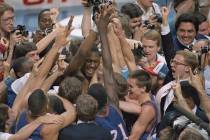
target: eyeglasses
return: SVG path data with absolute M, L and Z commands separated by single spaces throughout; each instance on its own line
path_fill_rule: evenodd
M 187 64 L 183 63 L 173 59 L 172 58 L 170 62 L 172 65 L 172 63 L 176 65 L 180 65 L 189 66 Z

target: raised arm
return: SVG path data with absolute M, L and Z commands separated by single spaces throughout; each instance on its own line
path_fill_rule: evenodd
M 86 38 L 88 35 L 90 31 L 91 27 L 91 8 L 88 2 L 88 0 L 82 0 L 82 4 L 84 8 L 83 9 L 83 15 L 82 22 L 81 26 L 82 32 L 83 37 Z
M 123 32 L 122 33 L 122 29 L 123 31 L 121 23 L 117 22 L 114 22 L 115 26 L 114 27 L 115 32 L 117 35 L 120 41 L 122 51 L 124 58 L 125 61 L 128 67 L 129 71 L 135 71 L 137 68 L 135 61 L 134 55 L 133 54 L 127 41 Z
M 90 51 L 93 45 L 96 40 L 97 36 L 97 33 L 91 30 L 90 29 L 90 33 L 88 35 L 82 43 L 74 57 L 71 60 L 71 61 L 64 74 L 67 75 L 71 76 L 75 72 L 80 69 L 80 67 L 84 64 L 86 57 L 88 51 Z
M 114 9 L 113 9 L 112 5 L 108 5 L 106 4 L 102 6 L 101 5 L 100 11 L 100 15 L 99 13 L 97 20 L 96 18 L 96 23 L 99 31 L 100 37 L 102 44 L 102 55 L 103 65 L 104 81 L 104 85 L 108 95 L 111 102 L 112 103 L 118 107 L 119 105 L 119 100 L 117 95 L 116 94 L 116 85 L 113 77 L 112 60 L 111 54 L 108 43 L 107 34 L 107 27 L 109 23 L 111 15 L 112 14 Z

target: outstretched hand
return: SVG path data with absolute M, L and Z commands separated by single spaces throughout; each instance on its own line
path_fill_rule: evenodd
M 162 18 L 162 24 L 164 25 L 168 25 L 168 19 L 169 11 L 167 7 L 163 7 L 161 8 Z
M 96 13 L 95 17 L 95 21 L 97 26 L 99 30 L 103 30 L 105 29 L 106 31 L 108 24 L 109 24 L 111 20 L 115 15 L 113 14 L 114 12 L 115 11 L 113 6 L 107 3 L 103 4 L 102 3 L 99 7 L 99 9 L 98 13 Z
M 190 74 L 189 83 L 195 88 L 199 91 L 202 90 L 204 90 L 204 88 L 202 80 L 199 74 L 193 74 L 191 67 L 190 69 Z
M 58 33 L 56 37 L 55 42 L 57 44 L 61 47 L 65 46 L 66 45 L 71 41 L 68 39 L 67 38 L 71 32 L 72 31 L 75 29 L 72 27 L 72 23 L 74 18 L 74 16 L 71 16 L 69 20 L 68 25 L 64 27 L 60 26 L 59 26 L 57 30 L 58 30 Z

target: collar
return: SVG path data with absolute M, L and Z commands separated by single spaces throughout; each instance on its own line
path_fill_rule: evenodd
M 94 121 L 87 121 L 87 122 L 80 120 L 79 121 L 78 119 L 77 124 L 88 123 L 86 124 L 95 123 Z
M 197 108 L 196 104 L 195 106 L 192 110 L 193 114 L 196 114 Z

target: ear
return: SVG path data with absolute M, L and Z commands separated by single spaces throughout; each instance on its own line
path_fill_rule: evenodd
M 185 71 L 186 73 L 190 73 L 190 66 L 185 66 Z

